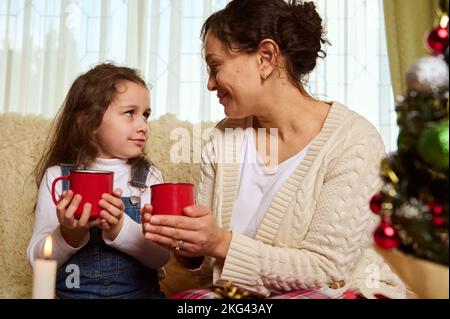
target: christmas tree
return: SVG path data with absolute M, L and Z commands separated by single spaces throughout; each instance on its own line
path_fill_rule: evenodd
M 385 182 L 383 188 L 372 198 L 370 205 L 373 212 L 380 215 L 381 223 L 374 234 L 375 243 L 382 249 L 397 249 L 407 254 L 441 264 L 448 265 L 449 261 L 448 215 L 449 211 L 449 101 L 449 60 L 448 1 L 440 1 L 440 9 L 437 16 L 436 25 L 426 37 L 426 44 L 432 55 L 419 59 L 411 66 L 406 75 L 408 90 L 405 95 L 396 100 L 397 121 L 400 131 L 398 138 L 398 150 L 383 160 L 381 174 Z

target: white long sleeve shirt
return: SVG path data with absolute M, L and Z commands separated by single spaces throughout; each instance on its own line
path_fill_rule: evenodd
M 57 177 L 61 176 L 61 170 L 59 166 L 54 166 L 47 169 L 43 177 L 39 188 L 35 216 L 35 220 L 33 233 L 27 249 L 27 255 L 31 266 L 33 266 L 35 258 L 42 258 L 45 239 L 47 235 L 51 235 L 53 246 L 53 257 L 57 262 L 59 267 L 63 265 L 71 256 L 86 245 L 89 240 L 89 236 L 83 244 L 79 247 L 75 248 L 69 245 L 64 239 L 60 231 L 59 223 L 56 213 L 56 207 L 52 199 L 51 190 L 52 183 Z M 170 257 L 170 252 L 166 249 L 150 241 L 144 239 L 141 225 L 130 218 L 128 215 L 124 214 L 124 221 L 121 229 L 117 237 L 112 241 L 103 237 L 104 242 L 108 245 L 125 253 L 133 257 L 149 268 L 157 269 L 166 264 Z M 150 187 L 147 187 L 142 195 L 140 190 L 134 187 L 128 185 L 130 174 L 130 165 L 127 164 L 127 160 L 117 159 L 97 159 L 89 169 L 114 171 L 114 189 L 120 188 L 123 192 L 122 197 L 140 196 L 141 200 L 141 207 L 150 202 Z M 152 167 L 147 177 L 146 185 L 150 186 L 154 184 L 158 184 L 162 182 L 162 177 L 160 172 L 156 168 Z M 56 188 L 56 197 L 59 198 L 62 192 L 62 183 L 57 183 Z

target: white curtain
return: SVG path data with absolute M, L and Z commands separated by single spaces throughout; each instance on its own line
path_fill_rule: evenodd
M 396 124 L 396 116 L 390 76 L 382 0 L 314 0 L 324 20 L 329 39 L 332 44 L 327 50 L 327 56 L 325 60 L 320 60 L 317 68 L 310 78 L 310 92 L 318 98 L 343 102 L 351 109 L 361 114 L 371 121 L 374 126 L 378 128 L 388 151 L 397 149 L 398 128 Z
M 230 0 L 0 0 L 0 112 L 17 112 L 23 114 L 39 114 L 49 117 L 54 116 L 75 77 L 99 62 L 109 61 L 139 69 L 152 87 L 151 93 L 153 113 L 152 119 L 167 113 L 176 114 L 180 119 L 195 122 L 202 120 L 218 120 L 223 117 L 223 111 L 215 96 L 206 90 L 207 75 L 201 53 L 200 29 L 207 16 L 225 6 Z M 332 46 L 327 48 L 328 57 L 319 63 L 317 70 L 310 76 L 309 92 L 320 98 L 339 101 L 367 117 L 380 130 L 389 151 L 395 149 L 396 127 L 385 40 L 382 0 L 315 0 L 325 21 Z

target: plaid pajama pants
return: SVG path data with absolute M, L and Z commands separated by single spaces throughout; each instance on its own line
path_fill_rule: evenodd
M 312 289 L 298 290 L 285 293 L 268 297 L 263 299 L 365 299 L 363 297 L 352 290 L 348 290 L 344 293 L 340 295 L 336 296 L 331 292 L 334 291 L 330 288 L 316 288 Z M 217 299 L 218 294 L 214 292 L 214 288 L 205 288 L 203 289 L 194 289 L 179 293 L 169 298 L 170 299 Z

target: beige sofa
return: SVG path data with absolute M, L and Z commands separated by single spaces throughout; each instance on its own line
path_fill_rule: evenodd
M 32 171 L 42 153 L 44 144 L 52 121 L 41 117 L 31 116 L 22 116 L 15 114 L 0 114 L 0 275 L 0 298 L 29 298 L 31 294 L 32 272 L 26 257 L 26 249 L 32 232 L 34 211 L 33 211 L 37 193 L 37 188 Z M 150 123 L 151 138 L 149 142 L 148 152 L 152 160 L 163 173 L 166 182 L 184 182 L 197 183 L 199 164 L 173 164 L 170 160 L 170 146 L 178 142 L 170 140 L 170 134 L 173 128 L 185 128 L 192 134 L 194 125 L 180 121 L 173 115 L 166 115 Z M 161 283 L 162 290 L 169 296 L 181 291 L 198 286 L 196 279 L 180 267 L 175 261 L 171 260 L 166 267 L 167 277 Z M 210 127 L 215 123 L 201 123 L 201 130 Z M 196 124 L 195 129 L 199 128 L 200 124 Z

